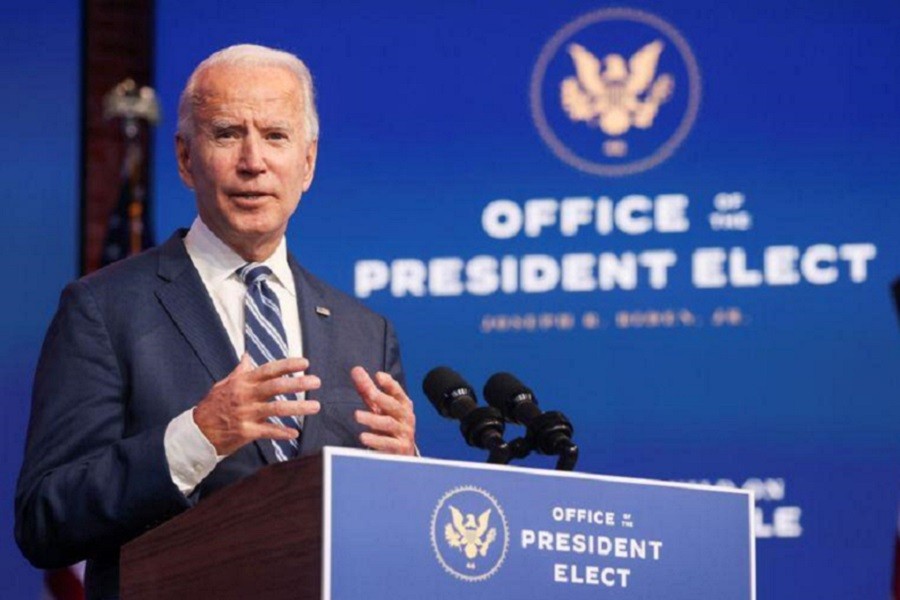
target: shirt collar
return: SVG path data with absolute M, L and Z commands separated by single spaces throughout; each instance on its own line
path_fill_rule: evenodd
M 236 271 L 248 262 L 244 259 L 214 234 L 198 216 L 194 221 L 184 240 L 187 250 L 204 281 L 217 286 L 231 277 L 237 278 Z M 292 295 L 296 296 L 296 290 L 293 284 L 293 275 L 288 264 L 285 238 L 283 236 L 273 254 L 265 260 L 257 263 L 269 267 L 273 274 L 269 281 L 277 283 Z

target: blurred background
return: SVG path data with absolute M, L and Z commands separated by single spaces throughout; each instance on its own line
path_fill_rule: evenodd
M 316 82 L 321 128 L 317 177 L 292 221 L 288 244 L 305 267 L 393 320 L 402 343 L 409 391 L 417 404 L 419 448 L 430 457 L 483 461 L 483 453 L 465 446 L 456 426 L 438 416 L 420 391 L 427 370 L 446 363 L 479 388 L 496 371 L 511 371 L 533 389 L 543 408 L 563 411 L 574 423 L 581 471 L 743 487 L 757 492 L 757 567 L 760 598 L 885 598 L 891 593 L 900 488 L 900 333 L 891 285 L 900 275 L 900 117 L 900 5 L 893 1 L 760 0 L 745 7 L 704 0 L 634 2 L 612 7 L 599 2 L 308 2 L 150 1 L 119 3 L 85 0 L 3 10 L 2 105 L 6 123 L 0 170 L 9 195 L 0 233 L 9 267 L 3 294 L 0 388 L 6 407 L 0 456 L 0 598 L 41 598 L 44 575 L 27 565 L 13 542 L 12 498 L 27 426 L 31 380 L 44 333 L 64 283 L 192 223 L 194 198 L 178 179 L 172 147 L 178 94 L 196 64 L 217 49 L 236 43 L 260 43 L 294 52 L 310 66 Z M 130 163 L 122 118 L 104 118 L 104 97 L 126 78 L 154 89 L 162 118 L 155 127 L 136 119 Z M 552 458 L 531 456 L 524 465 L 552 468 Z

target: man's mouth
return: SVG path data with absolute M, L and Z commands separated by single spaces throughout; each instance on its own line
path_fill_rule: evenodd
M 234 192 L 229 194 L 231 197 L 244 200 L 255 200 L 271 195 L 261 191 L 244 191 L 242 192 Z

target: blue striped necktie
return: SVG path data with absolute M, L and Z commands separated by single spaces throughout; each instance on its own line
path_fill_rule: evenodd
M 244 308 L 245 323 L 244 327 L 245 339 L 245 349 L 256 366 L 287 357 L 287 340 L 282 320 L 280 305 L 277 297 L 265 281 L 273 273 L 267 266 L 251 263 L 247 263 L 236 272 L 247 286 Z M 299 455 L 299 438 L 295 440 L 271 440 L 275 450 L 275 454 L 279 461 L 284 461 Z M 298 417 L 281 417 L 273 416 L 268 419 L 273 423 L 302 430 Z M 298 400 L 295 394 L 288 394 L 275 397 L 280 400 Z

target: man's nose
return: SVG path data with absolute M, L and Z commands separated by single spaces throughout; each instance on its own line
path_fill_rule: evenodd
M 265 158 L 263 154 L 262 144 L 260 138 L 252 133 L 243 138 L 241 147 L 241 151 L 238 164 L 238 170 L 243 173 L 254 175 L 264 172 L 266 168 Z

